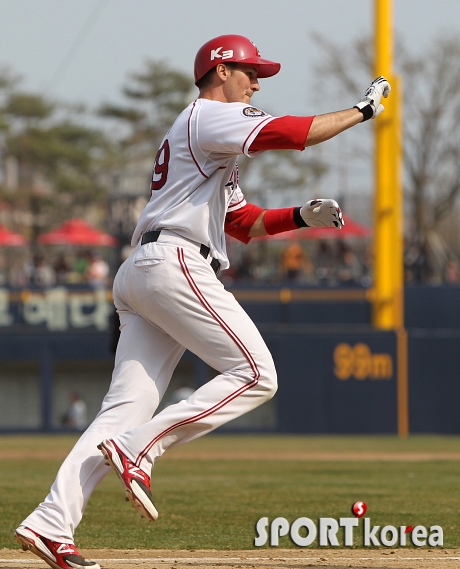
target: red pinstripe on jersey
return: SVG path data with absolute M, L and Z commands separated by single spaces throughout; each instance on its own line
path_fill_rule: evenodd
M 205 178 L 209 177 L 202 171 L 194 155 L 191 146 L 191 118 L 196 105 L 196 99 L 191 109 L 188 121 L 188 145 L 190 153 L 199 171 Z
M 243 198 L 238 201 L 238 202 L 230 204 L 232 205 L 228 208 L 230 209 L 230 207 L 233 208 L 234 208 L 239 205 L 243 203 L 244 201 L 245 203 L 245 199 L 243 196 Z
M 230 327 L 219 315 L 212 307 L 206 299 L 195 282 L 186 263 L 183 249 L 178 247 L 177 252 L 180 265 L 186 279 L 190 287 L 202 305 L 211 315 L 239 348 L 250 365 L 253 375 L 253 379 L 220 401 L 212 407 L 195 416 L 183 420 L 173 425 L 166 429 L 158 435 L 141 451 L 136 460 L 135 465 L 139 467 L 142 461 L 157 441 L 173 430 L 182 426 L 196 422 L 214 413 L 232 401 L 244 392 L 258 384 L 260 376 L 260 372 L 254 359 L 249 351 L 244 344 L 233 331 Z

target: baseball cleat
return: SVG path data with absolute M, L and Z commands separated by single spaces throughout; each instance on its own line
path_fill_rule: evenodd
M 100 569 L 100 566 L 95 562 L 86 560 L 77 550 L 73 544 L 66 544 L 53 541 L 42 536 L 25 526 L 20 525 L 16 530 L 14 536 L 16 540 L 22 547 L 24 551 L 29 550 L 38 556 L 54 569 Z
M 154 504 L 150 487 L 150 479 L 148 475 L 130 461 L 126 456 L 117 446 L 113 440 L 107 439 L 98 445 L 99 450 L 101 451 L 106 461 L 116 472 L 125 489 L 127 498 L 135 509 L 140 513 L 141 517 L 145 517 L 151 521 L 155 521 L 158 517 L 158 512 Z

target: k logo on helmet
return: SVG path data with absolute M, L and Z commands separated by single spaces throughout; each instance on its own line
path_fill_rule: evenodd
M 216 49 L 212 49 L 211 52 L 210 57 L 211 61 L 217 58 L 225 59 L 229 59 L 233 57 L 234 53 L 233 50 L 225 50 L 221 53 L 220 54 L 220 50 L 222 50 L 222 46 Z

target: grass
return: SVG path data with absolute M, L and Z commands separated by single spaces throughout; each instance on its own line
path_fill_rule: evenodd
M 329 452 L 341 451 L 360 452 L 460 452 L 460 436 L 436 435 L 412 435 L 407 438 L 399 438 L 395 436 L 377 435 L 365 435 L 359 436 L 343 435 L 258 435 L 212 434 L 168 452 L 168 455 L 177 454 L 184 456 L 204 452 L 209 453 L 226 451 L 231 452 L 243 451 L 248 452 L 316 452 L 320 451 Z M 52 451 L 66 454 L 77 440 L 79 436 L 70 434 L 48 435 L 0 435 L 0 453 L 12 450 L 35 451 Z
M 440 525 L 444 528 L 444 547 L 460 547 L 460 528 L 458 486 L 460 478 L 460 461 L 433 461 L 417 462 L 400 460 L 392 462 L 344 461 L 315 462 L 291 460 L 213 460 L 213 451 L 281 451 L 311 451 L 454 452 L 460 452 L 460 437 L 410 437 L 402 441 L 394 437 L 210 436 L 170 452 L 171 457 L 183 453 L 180 460 L 162 460 L 156 465 L 151 487 L 161 516 L 155 524 L 149 524 L 140 518 L 124 500 L 121 485 L 112 472 L 93 494 L 82 522 L 77 531 L 76 540 L 80 547 L 195 549 L 252 549 L 255 523 L 260 517 L 267 516 L 270 520 L 280 515 L 291 521 L 299 517 L 350 517 L 350 506 L 357 500 L 366 501 L 372 525 Z M 12 531 L 46 494 L 62 461 L 55 459 L 12 459 L 0 461 L 0 487 L 3 499 L 0 514 L 0 547 L 15 547 Z M 0 438 L 0 453 L 13 449 L 67 451 L 74 442 L 75 437 L 9 436 Z M 186 455 L 194 452 L 207 453 L 208 459 L 193 460 Z M 280 538 L 280 547 L 293 547 L 288 537 Z

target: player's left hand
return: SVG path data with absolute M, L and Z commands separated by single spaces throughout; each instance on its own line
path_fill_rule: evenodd
M 381 103 L 382 97 L 387 98 L 391 90 L 391 87 L 387 79 L 386 80 L 382 75 L 373 81 L 366 91 L 362 100 L 353 108 L 358 108 L 362 113 L 364 117 L 364 121 L 376 117 L 383 112 L 384 107 Z
M 307 202 L 300 210 L 300 214 L 308 227 L 335 227 L 340 230 L 344 225 L 344 223 L 341 209 L 336 201 L 332 199 L 315 199 Z

